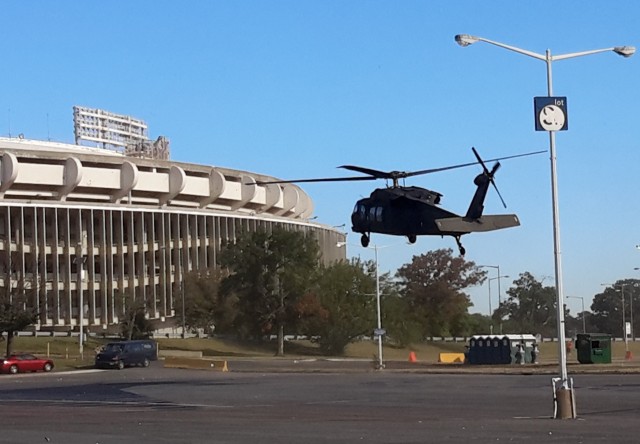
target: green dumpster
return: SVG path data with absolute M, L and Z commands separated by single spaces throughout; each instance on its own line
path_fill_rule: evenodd
M 579 363 L 584 364 L 590 364 L 611 363 L 611 335 L 595 333 L 578 334 L 576 341 L 576 350 Z

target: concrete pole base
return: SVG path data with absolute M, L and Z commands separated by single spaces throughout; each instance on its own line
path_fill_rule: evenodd
M 555 419 L 575 419 L 577 416 L 575 406 L 575 402 L 574 393 L 572 388 L 560 388 L 555 391 L 555 396 L 554 400 L 555 404 Z

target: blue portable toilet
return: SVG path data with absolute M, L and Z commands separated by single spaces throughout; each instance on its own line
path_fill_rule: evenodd
M 470 338 L 469 345 L 468 360 L 469 364 L 490 364 L 492 360 L 491 353 L 491 337 L 483 335 L 475 335 Z
M 517 350 L 519 345 L 523 345 L 525 350 L 524 363 L 531 363 L 531 352 L 536 342 L 536 336 L 529 334 L 519 334 L 517 335 L 475 335 L 470 338 L 469 343 L 469 349 L 467 355 L 467 362 L 470 364 L 501 365 L 515 364 Z
M 484 336 L 479 335 L 475 335 L 470 338 L 469 343 L 469 347 L 467 359 L 468 363 L 476 365 L 484 363 Z

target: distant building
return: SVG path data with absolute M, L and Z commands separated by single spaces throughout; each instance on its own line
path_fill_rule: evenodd
M 308 195 L 295 184 L 256 185 L 256 181 L 275 179 L 261 174 L 203 165 L 175 162 L 147 156 L 131 148 L 134 158 L 116 150 L 31 140 L 22 138 L 0 138 L 0 287 L 15 286 L 22 279 L 37 286 L 35 306 L 42 307 L 37 329 L 71 329 L 78 326 L 81 308 L 83 324 L 95 331 L 118 323 L 131 300 L 144 302 L 149 318 L 163 320 L 173 317 L 186 271 L 216 267 L 222 242 L 234 240 L 240 230 L 269 230 L 276 226 L 309 233 L 317 238 L 324 260 L 328 262 L 345 257 L 344 249 L 336 246 L 345 240 L 345 234 L 338 229 L 311 221 L 313 205 Z M 139 141 L 143 152 L 145 141 Z

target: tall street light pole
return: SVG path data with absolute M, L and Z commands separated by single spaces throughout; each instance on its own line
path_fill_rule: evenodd
M 581 316 L 582 314 L 583 333 L 586 333 L 586 329 L 585 312 L 584 301 L 584 297 L 576 296 L 567 296 L 567 298 L 580 299 L 582 304 L 582 311 Z
M 567 373 L 565 342 L 564 302 L 563 293 L 560 240 L 559 217 L 559 212 L 557 184 L 555 137 L 555 131 L 549 131 L 549 135 L 551 170 L 552 205 L 553 213 L 554 255 L 555 263 L 555 278 L 557 298 L 557 320 L 560 381 L 563 389 L 569 389 L 569 383 Z M 455 35 L 455 41 L 461 46 L 465 47 L 480 41 L 546 62 L 547 82 L 547 90 L 549 98 L 553 96 L 552 68 L 552 62 L 594 54 L 612 51 L 624 57 L 631 57 L 635 52 L 635 47 L 629 46 L 614 47 L 553 56 L 548 48 L 544 55 L 480 37 L 465 34 Z M 574 412 L 571 417 L 575 417 Z

